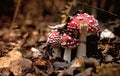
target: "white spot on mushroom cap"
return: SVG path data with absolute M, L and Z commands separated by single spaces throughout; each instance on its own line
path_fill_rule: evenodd
M 78 16 L 80 17 L 76 17 L 80 20 L 84 19 L 83 18 L 83 17 Z
M 72 22 L 72 24 L 75 24 L 75 22 Z
M 89 22 L 93 22 L 93 20 L 89 20 Z
M 66 45 L 66 42 L 65 41 L 60 44 L 62 45 Z
M 78 12 L 77 15 L 80 15 Z
M 90 15 L 86 15 L 87 18 L 90 18 L 92 16 Z

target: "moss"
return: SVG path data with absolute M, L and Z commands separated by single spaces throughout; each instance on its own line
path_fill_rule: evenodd
M 120 72 L 120 64 L 113 64 L 109 63 L 111 64 L 103 64 L 99 67 L 97 69 L 97 73 L 92 73 L 92 76 L 119 76 L 120 74 L 119 70 Z

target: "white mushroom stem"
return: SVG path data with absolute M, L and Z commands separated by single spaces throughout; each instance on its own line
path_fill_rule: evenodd
M 53 48 L 54 53 L 53 56 L 53 57 L 57 58 L 55 57 L 61 57 L 61 54 L 59 49 L 57 48 Z
M 80 32 L 80 44 L 78 45 L 76 57 L 77 55 L 77 57 L 86 56 L 86 43 L 87 31 L 87 26 L 86 25 L 82 25 Z
M 71 62 L 71 48 L 67 47 L 65 47 L 64 55 L 63 59 L 66 61 L 68 61 L 68 63 Z

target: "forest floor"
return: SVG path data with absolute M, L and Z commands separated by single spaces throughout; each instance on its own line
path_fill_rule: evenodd
M 92 57 L 92 55 L 87 58 L 85 57 L 76 58 L 70 63 L 65 62 L 62 58 L 56 58 L 49 56 L 49 54 L 44 55 L 44 49 L 46 46 L 46 42 L 48 31 L 51 30 L 47 27 L 46 26 L 44 30 L 41 31 L 44 33 L 40 34 L 41 30 L 36 28 L 37 27 L 33 24 L 22 26 L 17 23 L 13 25 L 15 26 L 9 26 L 9 24 L 3 24 L 1 25 L 5 25 L 0 28 L 0 76 L 119 76 L 120 74 L 120 61 L 119 48 L 119 44 L 110 44 L 111 49 L 112 49 L 111 53 L 110 53 L 105 56 L 101 56 L 97 57 L 97 56 Z M 101 46 L 103 50 L 105 46 L 105 45 L 98 44 L 98 46 Z M 46 23 L 44 22 L 40 24 L 42 25 L 46 25 Z M 112 53 L 116 53 L 117 51 L 117 55 Z M 62 50 L 63 50 L 63 48 L 59 49 Z M 43 26 L 42 28 L 44 28 Z M 48 50 L 50 50 L 49 48 Z

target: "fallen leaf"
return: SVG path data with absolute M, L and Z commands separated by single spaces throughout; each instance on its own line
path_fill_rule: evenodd
M 85 58 L 83 57 L 79 57 L 81 58 L 77 58 L 75 59 L 70 67 L 81 67 L 83 62 L 84 62 Z
M 10 67 L 10 71 L 13 72 L 14 75 L 17 76 L 21 76 L 22 73 L 22 69 L 21 65 L 20 65 L 18 60 L 13 60 L 15 61 L 11 61 Z
M 8 56 L 2 57 L 0 59 L 0 68 L 9 67 L 11 61 L 15 60 L 20 59 L 22 58 L 22 54 L 15 48 L 13 50 L 8 53 Z
M 13 50 L 8 53 L 8 57 L 9 56 L 11 61 L 14 60 L 16 60 L 22 58 L 22 54 L 16 49 L 18 48 L 13 48 Z
M 13 72 L 14 75 L 17 76 L 19 75 L 20 76 L 24 73 L 22 72 L 24 72 L 31 69 L 32 67 L 32 61 L 31 61 L 27 59 L 19 59 L 17 60 L 11 61 L 10 66 L 10 71 Z
M 9 57 L 1 57 L 0 60 L 0 68 L 9 67 L 10 63 L 10 61 Z

